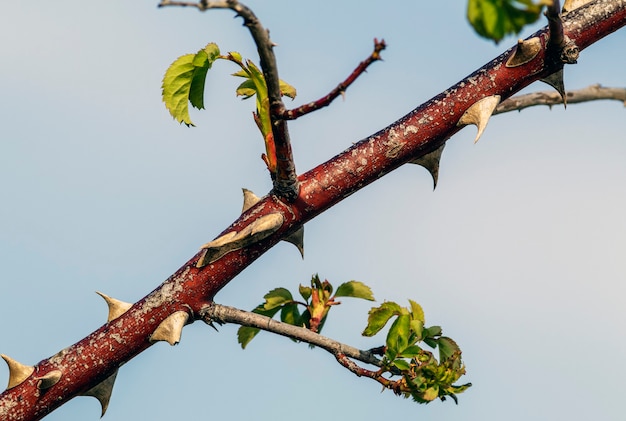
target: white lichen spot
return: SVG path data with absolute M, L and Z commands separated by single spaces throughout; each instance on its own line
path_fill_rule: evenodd
M 416 126 L 412 125 L 409 125 L 405 127 L 404 131 L 404 135 L 406 136 L 412 134 L 414 134 L 418 132 L 418 128 Z

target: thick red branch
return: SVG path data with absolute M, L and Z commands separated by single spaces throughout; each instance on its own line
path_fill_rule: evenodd
M 19 384 L 0 395 L 0 420 L 33 420 L 41 418 L 70 399 L 94 386 L 136 355 L 150 346 L 149 339 L 157 326 L 167 317 L 177 311 L 188 312 L 195 319 L 199 318 L 201 309 L 213 300 L 214 295 L 240 272 L 281 239 L 344 198 L 403 164 L 436 149 L 461 128 L 457 124 L 462 114 L 475 102 L 487 96 L 496 95 L 506 98 L 533 82 L 554 72 L 556 64 L 545 64 L 545 52 L 548 36 L 546 28 L 532 35 L 540 39 L 542 50 L 530 62 L 517 67 L 506 67 L 505 63 L 512 53 L 512 48 L 447 90 L 417 108 L 388 127 L 357 143 L 339 155 L 298 177 L 301 187 L 296 200 L 290 204 L 270 194 L 244 213 L 221 234 L 240 232 L 269 213 L 281 215 L 282 225 L 274 232 L 255 243 L 231 251 L 200 269 L 195 266 L 202 253 L 198 253 L 161 285 L 119 317 L 104 325 L 87 337 L 57 354 L 36 364 L 33 373 Z M 563 31 L 581 50 L 626 24 L 626 1 L 598 0 L 564 16 Z M 57 384 L 42 391 L 37 388 L 37 378 L 57 369 L 63 374 Z

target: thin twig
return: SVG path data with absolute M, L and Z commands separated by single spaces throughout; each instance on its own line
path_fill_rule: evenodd
M 233 323 L 256 328 L 274 333 L 314 345 L 327 351 L 336 357 L 340 354 L 361 362 L 379 367 L 381 366 L 381 361 L 370 352 L 361 350 L 313 332 L 303 327 L 296 326 L 278 321 L 266 316 L 214 303 L 205 306 L 200 312 L 201 319 L 208 324 L 216 323 L 220 324 L 225 323 Z
M 339 96 L 344 94 L 347 88 L 375 61 L 382 60 L 380 57 L 380 52 L 386 48 L 386 45 L 384 39 L 379 41 L 376 37 L 374 40 L 374 50 L 366 60 L 362 61 L 350 75 L 341 83 L 325 96 L 313 102 L 308 103 L 294 109 L 285 111 L 281 117 L 285 119 L 292 120 L 300 117 L 308 113 L 312 112 L 329 105 L 331 102 Z
M 562 99 L 559 93 L 554 91 L 545 91 L 511 97 L 499 104 L 493 114 L 498 114 L 516 110 L 520 111 L 529 107 L 541 105 L 549 106 L 558 105 L 563 103 Z M 567 92 L 567 103 L 572 104 L 600 100 L 614 100 L 621 101 L 626 107 L 626 88 L 615 88 L 603 87 L 598 84 L 581 89 Z
M 578 46 L 572 41 L 564 35 L 563 28 L 563 23 L 560 4 L 559 0 L 554 0 L 547 7 L 546 13 L 550 34 L 548 46 L 548 55 L 559 62 L 567 64 L 576 64 L 580 52 Z

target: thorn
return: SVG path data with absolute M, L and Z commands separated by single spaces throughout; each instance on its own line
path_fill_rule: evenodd
M 457 125 L 466 125 L 473 124 L 477 126 L 478 130 L 474 143 L 478 141 L 487 125 L 488 121 L 494 110 L 499 103 L 501 98 L 499 95 L 493 95 L 480 99 L 468 108 L 458 121 Z
M 505 66 L 510 68 L 520 66 L 529 62 L 536 57 L 541 49 L 541 43 L 539 37 L 534 37 L 524 41 L 525 40 L 520 39 L 518 41 L 518 43 L 513 53 L 506 62 Z
M 590 0 L 565 0 L 565 1 L 562 8 L 562 13 L 565 14 L 590 2 Z
M 107 378 L 92 388 L 82 394 L 82 396 L 91 396 L 96 398 L 100 402 L 102 410 L 101 413 L 101 419 L 104 415 L 108 407 L 114 384 L 118 371 L 119 370 L 115 370 L 112 375 Z
M 229 252 L 243 248 L 262 240 L 268 237 L 279 229 L 283 225 L 284 219 L 281 213 L 276 212 L 262 216 L 238 232 L 232 231 L 225 234 L 210 242 L 203 245 L 200 249 L 205 249 L 203 254 L 196 264 L 196 268 L 201 268 L 217 260 Z
M 189 313 L 185 311 L 176 311 L 162 321 L 149 338 L 150 342 L 165 341 L 173 346 L 180 342 L 183 327 L 187 322 L 189 318 Z
M 304 258 L 304 246 L 303 242 L 304 230 L 304 226 L 303 226 L 288 236 L 284 238 L 283 239 L 283 240 L 296 246 L 300 253 L 302 258 Z
M 34 371 L 34 367 L 25 365 L 20 363 L 4 354 L 0 354 L 7 364 L 9 369 L 9 379 L 8 383 L 7 390 L 19 385 L 29 377 Z
M 41 377 L 36 378 L 37 382 L 37 389 L 42 390 L 48 389 L 56 384 L 61 378 L 63 373 L 59 370 L 53 370 Z
M 563 67 L 561 69 L 554 73 L 540 80 L 556 89 L 562 99 L 565 108 L 566 108 L 567 102 L 565 90 L 564 86 L 563 73 Z
M 243 213 L 249 209 L 261 200 L 261 199 L 248 189 L 242 188 L 244 198 L 242 212 Z
M 109 310 L 107 321 L 108 322 L 112 321 L 120 316 L 129 309 L 132 305 L 131 303 L 127 303 L 110 297 L 103 293 L 96 291 L 96 293 L 102 297 L 106 302 L 108 306 Z
M 434 185 L 433 190 L 437 187 L 439 168 L 440 161 L 445 144 L 444 142 L 442 145 L 435 150 L 416 159 L 409 161 L 410 163 L 415 164 L 422 166 L 428 170 L 432 177 Z

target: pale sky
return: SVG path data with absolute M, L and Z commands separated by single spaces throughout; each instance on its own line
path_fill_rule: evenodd
M 221 303 L 251 310 L 268 290 L 281 285 L 294 291 L 316 272 L 336 285 L 354 278 L 371 286 L 378 301 L 415 299 L 425 308 L 427 323 L 438 325 L 461 346 L 472 388 L 458 400 L 420 405 L 381 391 L 378 384 L 345 371 L 329 354 L 262 332 L 243 352 L 236 341 L 236 326 L 223 326 L 218 333 L 199 322 L 185 328 L 179 346 L 158 343 L 121 368 L 105 420 L 149 419 L 155 421 L 190 418 L 244 420 L 393 419 L 511 421 L 625 419 L 622 398 L 625 369 L 626 215 L 626 109 L 615 101 L 536 109 L 494 117 L 476 146 L 474 127 L 464 129 L 447 143 L 436 192 L 425 169 L 407 165 L 354 195 L 305 226 L 305 260 L 292 245 L 280 244 L 244 271 L 215 298 Z M 124 301 L 136 301 L 151 291 L 239 215 L 242 186 L 263 195 L 272 187 L 260 156 L 264 145 L 251 117 L 254 102 L 235 99 L 234 67 L 225 62 L 216 64 L 208 76 L 205 111 L 191 113 L 197 128 L 182 127 L 172 120 L 159 99 L 161 78 L 168 65 L 180 55 L 196 51 L 211 41 L 256 60 L 251 38 L 231 12 L 156 8 L 157 1 L 59 2 L 7 2 L 0 16 L 2 100 L 0 104 L 0 265 L 4 270 L 0 298 L 0 352 L 31 365 L 78 341 L 105 322 L 107 310 L 96 289 Z M 390 123 L 483 65 L 515 42 L 511 36 L 497 46 L 474 35 L 464 17 L 465 1 L 431 2 L 318 1 L 248 1 L 276 41 L 281 77 L 298 89 L 297 106 L 326 94 L 370 53 L 374 36 L 388 41 L 383 62 L 376 63 L 349 90 L 344 100 L 290 124 L 297 169 L 302 173 Z M 624 87 L 626 31 L 622 30 L 584 51 L 577 65 L 566 67 L 566 88 L 574 89 L 597 83 Z M 363 349 L 381 345 L 385 337 L 361 338 L 371 303 L 346 300 L 332 311 L 323 333 Z M 51 414 L 48 420 L 96 420 L 101 415 L 98 401 L 81 396 Z M 0 382 L 6 382 L 8 370 L 0 363 Z M 548 86 L 536 82 L 528 91 L 545 90 Z

